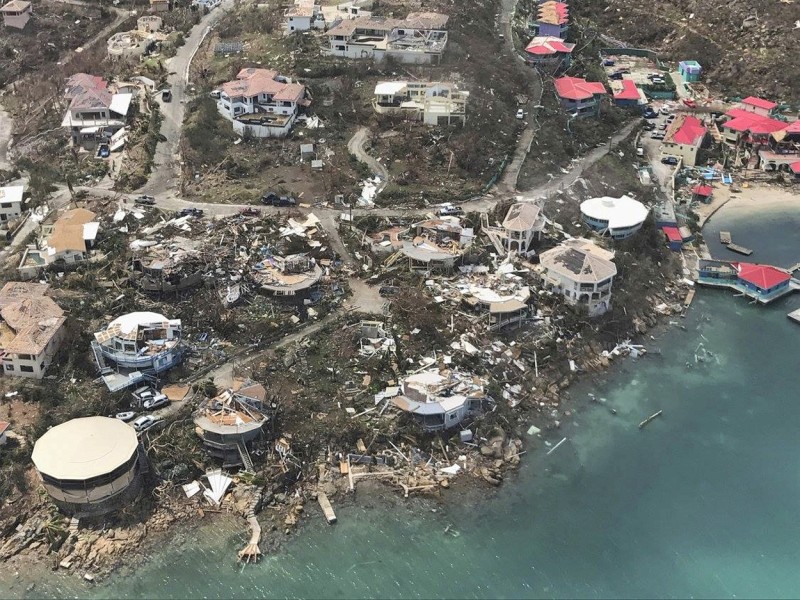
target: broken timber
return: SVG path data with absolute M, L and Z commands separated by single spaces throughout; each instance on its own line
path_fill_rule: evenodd
M 327 496 L 324 492 L 319 492 L 317 498 L 320 506 L 323 512 L 328 523 L 332 524 L 336 523 L 337 519 L 331 504 Z
M 660 410 L 648 417 L 639 424 L 639 429 L 643 429 L 646 426 L 652 421 L 656 418 L 662 415 L 663 410 Z

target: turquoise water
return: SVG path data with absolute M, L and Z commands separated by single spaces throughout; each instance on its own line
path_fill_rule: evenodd
M 621 363 L 604 382 L 587 382 L 570 390 L 581 409 L 551 440 L 569 439 L 553 453 L 532 452 L 516 477 L 498 490 L 488 490 L 486 502 L 460 503 L 452 493 L 448 504 L 372 500 L 370 507 L 336 506 L 339 524 L 325 526 L 314 504 L 307 505 L 315 520 L 281 552 L 245 569 L 235 561 L 235 553 L 245 542 L 243 521 L 203 529 L 183 537 L 132 576 L 118 577 L 108 586 L 93 589 L 76 580 L 41 581 L 29 595 L 119 596 L 128 598 L 239 597 L 587 597 L 797 597 L 800 592 L 800 459 L 796 448 L 800 426 L 800 328 L 784 316 L 800 304 L 800 294 L 767 307 L 755 307 L 723 291 L 699 291 L 688 317 L 646 345 L 662 353 Z M 763 252 L 778 264 L 792 261 L 793 246 Z M 640 431 L 637 423 L 659 409 L 664 415 Z M 9 594 L 25 595 L 24 585 L 18 583 Z M 588 391 L 606 402 L 587 402 Z

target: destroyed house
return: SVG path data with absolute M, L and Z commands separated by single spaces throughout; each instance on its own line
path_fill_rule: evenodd
M 534 245 L 540 241 L 545 225 L 545 219 L 540 205 L 534 202 L 521 202 L 511 205 L 501 226 L 497 227 L 489 225 L 487 212 L 482 214 L 482 230 L 488 237 L 500 254 L 515 252 L 524 256 L 535 254 Z
M 79 73 L 70 77 L 66 83 L 65 99 L 71 101 L 60 126 L 69 130 L 74 145 L 79 145 L 92 150 L 98 143 L 110 139 L 111 135 L 126 125 L 127 116 L 133 97 L 131 93 L 112 93 L 105 82 L 101 78 L 83 73 Z
M 597 316 L 609 310 L 611 303 L 611 290 L 613 279 L 618 272 L 612 260 L 614 254 L 601 248 L 588 240 L 570 239 L 558 246 L 540 254 L 540 263 L 543 272 L 542 276 L 545 287 L 563 296 L 569 305 L 585 306 L 590 316 Z
M 181 344 L 181 319 L 168 320 L 162 315 L 150 312 L 135 312 L 119 317 L 110 323 L 106 329 L 94 334 L 95 339 L 91 345 L 94 356 L 103 380 L 111 391 L 118 391 L 147 379 L 152 381 L 159 374 L 179 364 L 183 356 L 183 348 Z
M 252 267 L 251 276 L 264 292 L 277 296 L 291 296 L 308 294 L 323 276 L 323 270 L 315 259 L 304 254 L 297 254 L 284 257 L 269 255 Z
M 326 33 L 330 46 L 324 51 L 329 55 L 347 58 L 382 60 L 389 57 L 401 63 L 412 64 L 439 64 L 448 40 L 447 24 L 449 19 L 447 15 L 430 12 L 412 12 L 404 19 L 394 19 L 382 17 L 361 17 L 343 20 L 331 27 Z
M 454 217 L 442 217 L 419 222 L 414 224 L 412 228 L 416 233 L 412 241 L 404 240 L 400 253 L 409 259 L 409 268 L 413 271 L 420 270 L 424 271 L 451 270 L 464 253 L 465 248 L 472 243 L 474 235 L 473 228 L 463 228 L 458 218 Z
M 203 402 L 193 416 L 197 434 L 202 439 L 204 447 L 209 454 L 223 461 L 223 467 L 242 466 L 252 471 L 252 461 L 250 454 L 255 444 L 263 439 L 264 435 L 263 427 L 268 421 L 276 406 L 267 402 L 267 393 L 263 385 L 250 381 L 237 381 L 231 389 L 226 390 L 217 396 Z
M 466 103 L 470 92 L 459 90 L 455 84 L 443 82 L 405 81 L 378 82 L 374 90 L 373 108 L 379 114 L 401 115 L 410 120 L 419 121 L 431 126 L 442 126 L 456 124 L 464 125 L 466 118 Z
M 157 293 L 171 293 L 178 292 L 195 287 L 203 283 L 206 266 L 198 254 L 192 247 L 193 241 L 176 238 L 169 245 L 146 248 L 140 256 L 133 257 L 132 265 L 133 273 L 132 280 L 135 286 L 146 292 Z
M 24 252 L 18 268 L 20 276 L 24 279 L 28 279 L 38 276 L 45 267 L 52 265 L 63 268 L 79 263 L 88 259 L 90 249 L 94 246 L 99 230 L 99 223 L 95 219 L 96 215 L 91 211 L 81 208 L 75 208 L 67 211 L 51 225 L 42 225 L 39 239 L 36 244 L 28 247 Z
M 234 131 L 238 134 L 261 138 L 270 137 L 285 137 L 292 128 L 301 107 L 306 107 L 310 105 L 305 86 L 291 81 L 272 70 L 260 68 L 244 68 L 239 71 L 235 80 L 224 83 L 218 91 L 217 109 L 221 115 L 232 122 Z
M 2 373 L 6 375 L 42 379 L 65 337 L 65 326 L 66 318 L 63 311 L 54 300 L 45 295 L 49 285 L 37 283 L 7 282 L 0 292 L 0 359 L 3 365 Z
M 494 401 L 485 393 L 485 381 L 473 375 L 451 371 L 440 371 L 436 369 L 430 369 L 405 377 L 401 383 L 401 394 L 390 399 L 394 406 L 407 413 L 426 431 L 439 431 L 460 425 L 466 418 L 483 413 Z
M 540 3 L 537 10 L 538 14 L 536 22 L 536 27 L 537 35 L 564 38 L 567 32 L 569 19 L 569 8 L 567 3 L 549 0 Z

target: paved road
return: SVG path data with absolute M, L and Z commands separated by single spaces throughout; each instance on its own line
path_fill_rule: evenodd
M 13 122 L 9 113 L 0 106 L 0 169 L 9 170 L 13 167 L 12 166 L 8 159 L 8 153 L 11 143 L 13 126 Z
M 234 4 L 234 0 L 223 0 L 221 5 L 203 17 L 199 24 L 195 26 L 175 56 L 169 60 L 168 67 L 170 71 L 166 81 L 172 90 L 172 101 L 164 104 L 158 96 L 162 117 L 161 133 L 167 140 L 158 143 L 155 152 L 155 167 L 147 182 L 139 191 L 150 194 L 159 193 L 179 187 L 180 177 L 180 163 L 179 148 L 186 103 L 190 98 L 187 92 L 190 63 L 206 36 L 214 26 Z
M 380 177 L 382 182 L 378 188 L 379 193 L 384 188 L 389 179 L 389 174 L 387 168 L 364 150 L 364 146 L 370 133 L 369 127 L 361 126 L 348 142 L 348 151 L 360 161 L 368 166 L 374 175 Z

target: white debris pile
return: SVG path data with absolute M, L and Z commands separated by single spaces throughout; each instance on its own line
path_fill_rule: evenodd
M 360 196 L 356 204 L 361 207 L 373 207 L 375 203 L 374 201 L 379 191 L 382 182 L 381 178 L 376 176 L 365 180 L 361 182 L 361 187 L 362 187 Z

